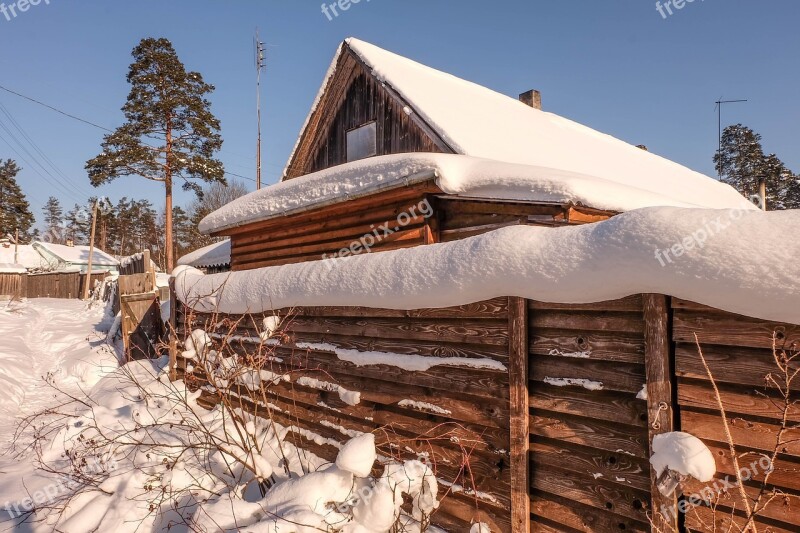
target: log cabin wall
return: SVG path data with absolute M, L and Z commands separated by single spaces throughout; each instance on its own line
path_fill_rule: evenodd
M 463 199 L 445 195 L 433 182 L 429 181 L 319 208 L 312 211 L 249 224 L 219 233 L 232 237 L 231 269 L 235 271 L 320 260 L 331 256 L 365 239 L 372 243 L 368 252 L 381 252 L 467 238 L 510 225 L 537 225 L 550 227 L 591 223 L 614 216 L 612 212 L 559 204 L 538 204 L 495 200 Z M 363 246 L 358 253 L 364 253 Z
M 508 297 L 454 308 L 412 311 L 354 308 L 303 308 L 278 312 L 286 317 L 282 344 L 274 352 L 283 362 L 270 362 L 266 368 L 277 373 L 291 373 L 292 382 L 272 386 L 275 421 L 284 426 L 297 428 L 287 439 L 326 460 L 334 460 L 339 447 L 318 442 L 345 442 L 357 432 L 374 432 L 381 455 L 406 459 L 427 458 L 434 466 L 446 498 L 432 520 L 451 531 L 469 531 L 471 520 L 486 521 L 496 533 L 510 531 L 509 416 L 509 386 L 507 370 L 509 349 Z M 258 334 L 254 324 L 262 324 L 263 316 L 252 317 L 188 315 L 182 305 L 178 315 L 178 330 L 181 338 L 198 327 L 213 335 L 231 333 L 240 337 L 233 345 L 238 353 L 253 354 L 259 350 Z M 427 358 L 454 358 L 491 368 L 458 365 L 436 366 L 424 371 L 408 371 L 396 366 L 379 365 L 357 366 L 344 360 L 332 352 L 332 347 L 363 352 L 418 355 Z M 348 390 L 360 392 L 362 400 L 356 405 L 345 404 L 337 393 L 296 383 L 301 376 L 338 384 Z M 229 332 L 232 322 L 239 326 Z

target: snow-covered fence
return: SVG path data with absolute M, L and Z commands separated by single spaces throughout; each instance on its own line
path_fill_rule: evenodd
M 178 333 L 181 339 L 198 328 L 207 332 L 215 343 L 227 342 L 242 356 L 254 355 L 265 341 L 276 356 L 264 369 L 279 375 L 290 374 L 291 382 L 280 381 L 270 386 L 273 419 L 294 432 L 288 439 L 299 447 L 332 462 L 341 444 L 356 434 L 374 433 L 381 455 L 403 459 L 426 459 L 433 467 L 447 495 L 432 520 L 455 531 L 469 531 L 473 520 L 490 524 L 493 531 L 510 531 L 510 518 L 508 335 L 508 297 L 493 300 L 454 308 L 414 311 L 334 307 L 307 308 L 278 311 L 280 340 L 262 340 L 265 319 L 275 323 L 272 313 L 247 316 L 234 326 L 241 316 L 188 313 L 182 305 L 178 310 Z M 186 376 L 186 369 L 192 362 L 178 357 L 179 376 Z
M 16 299 L 25 297 L 27 292 L 27 273 L 9 272 L 0 272 L 0 299 Z
M 731 520 L 743 527 L 745 520 L 730 514 L 737 502 L 712 489 L 736 472 L 713 390 L 693 340 L 696 333 L 714 374 L 731 422 L 732 444 L 749 458 L 742 466 L 765 457 L 784 438 L 765 491 L 780 498 L 756 517 L 761 530 L 797 531 L 800 525 L 800 487 L 796 476 L 800 450 L 792 424 L 800 422 L 800 413 L 789 412 L 790 427 L 779 437 L 781 396 L 765 385 L 765 376 L 775 371 L 773 333 L 779 350 L 800 347 L 800 327 L 749 318 L 662 295 L 647 294 L 591 304 L 555 304 L 517 298 L 501 298 L 453 308 L 408 311 L 354 307 L 304 307 L 244 316 L 195 313 L 182 305 L 177 308 L 178 335 L 182 338 L 198 328 L 208 333 L 214 343 L 227 342 L 244 358 L 268 345 L 275 352 L 263 369 L 292 378 L 270 387 L 274 420 L 292 429 L 296 446 L 332 461 L 340 445 L 355 434 L 374 433 L 382 455 L 403 458 L 425 457 L 434 467 L 441 484 L 450 488 L 432 522 L 458 532 L 474 521 L 487 523 L 492 531 L 641 531 L 672 531 L 681 513 L 694 531 L 709 531 L 712 523 L 726 531 Z M 663 496 L 658 489 L 658 476 L 649 463 L 654 437 L 679 430 L 700 437 L 717 460 L 717 479 L 705 482 L 688 479 L 679 488 L 687 497 Z M 719 495 L 716 513 L 706 505 L 685 505 L 694 494 Z M 756 499 L 766 471 L 761 467 L 747 483 L 746 493 Z M 178 375 L 186 377 L 192 362 L 178 357 Z M 273 338 L 267 333 L 279 320 L 281 334 Z

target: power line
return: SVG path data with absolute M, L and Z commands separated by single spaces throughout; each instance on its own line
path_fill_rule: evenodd
M 0 85 L 0 89 L 29 101 L 35 103 L 62 115 L 107 132 L 113 133 L 114 130 L 105 127 L 62 110 L 33 98 L 12 90 Z M 225 174 L 254 182 L 256 182 L 256 179 L 226 171 Z

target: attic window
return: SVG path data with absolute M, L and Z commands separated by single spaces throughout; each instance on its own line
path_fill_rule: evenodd
M 376 122 L 373 121 L 357 128 L 348 131 L 346 140 L 347 162 L 363 159 L 377 155 L 377 135 Z

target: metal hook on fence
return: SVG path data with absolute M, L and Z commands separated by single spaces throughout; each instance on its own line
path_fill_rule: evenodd
M 661 413 L 669 410 L 668 404 L 664 402 L 660 402 L 657 407 L 657 409 L 653 417 L 653 422 L 651 425 L 652 429 L 657 430 L 661 429 L 661 424 L 659 420 Z

